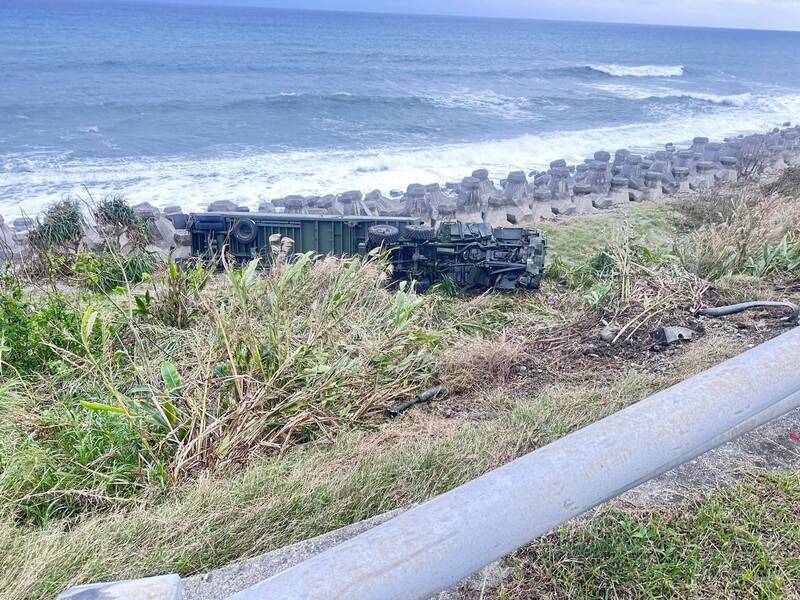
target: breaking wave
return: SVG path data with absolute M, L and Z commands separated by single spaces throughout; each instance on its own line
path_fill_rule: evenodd
M 650 65 L 634 66 L 629 66 L 612 64 L 606 65 L 589 65 L 588 68 L 601 73 L 615 77 L 682 77 L 685 73 L 685 69 L 683 65 L 673 66 Z
M 725 106 L 743 107 L 755 100 L 753 94 L 747 93 L 726 95 L 682 90 L 665 87 L 641 87 L 630 85 L 608 83 L 592 85 L 592 88 L 623 98 L 634 100 L 671 99 L 681 100 L 679 99 L 695 100 Z
M 400 189 L 412 182 L 429 183 L 457 180 L 479 166 L 487 167 L 496 180 L 513 170 L 543 169 L 552 159 L 563 158 L 576 163 L 601 148 L 611 151 L 623 147 L 641 151 L 652 150 L 666 142 L 685 143 L 696 135 L 706 135 L 712 138 L 766 130 L 786 120 L 800 121 L 800 95 L 760 97 L 743 107 L 706 114 L 677 113 L 660 122 L 558 131 L 491 141 L 408 147 L 389 146 L 329 151 L 318 150 L 254 151 L 203 159 L 184 157 L 162 158 L 133 157 L 126 159 L 80 159 L 67 154 L 6 155 L 0 159 L 0 198 L 15 199 L 0 204 L 0 210 L 7 214 L 24 210 L 33 213 L 67 193 L 81 191 L 85 183 L 94 194 L 123 193 L 133 203 L 146 200 L 158 204 L 181 203 L 185 209 L 201 208 L 213 200 L 228 198 L 255 208 L 259 201 L 295 193 L 312 194 L 340 192 L 347 189 L 382 190 Z

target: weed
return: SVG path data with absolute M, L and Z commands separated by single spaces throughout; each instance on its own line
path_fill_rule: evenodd
M 155 302 L 152 308 L 149 306 L 151 295 L 136 298 L 140 316 L 150 313 L 163 324 L 173 327 L 182 328 L 188 327 L 192 319 L 201 309 L 200 295 L 210 281 L 211 271 L 200 261 L 190 262 L 180 266 L 170 257 L 165 266 L 158 289 L 154 291 Z
M 547 536 L 510 559 L 514 575 L 498 594 L 499 598 L 666 598 L 794 597 L 800 577 L 800 527 L 796 507 L 800 505 L 800 476 L 790 475 L 760 476 L 739 487 L 696 498 L 684 506 L 638 511 L 624 511 L 618 508 L 605 509 L 586 523 L 571 525 Z
M 138 253 L 130 255 L 122 255 L 107 253 L 100 254 L 94 253 L 82 253 L 76 256 L 71 271 L 79 284 L 91 290 L 102 292 L 110 292 L 118 288 L 126 288 L 148 279 L 150 274 L 156 266 L 156 259 L 152 254 L 144 253 Z

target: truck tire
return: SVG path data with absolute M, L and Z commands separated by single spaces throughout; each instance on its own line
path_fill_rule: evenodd
M 435 232 L 434 228 L 424 225 L 407 225 L 404 231 L 404 236 L 409 239 L 415 241 L 422 241 L 422 242 L 431 240 L 435 238 Z
M 248 244 L 253 242 L 257 238 L 258 230 L 256 223 L 251 219 L 241 219 L 235 223 L 231 231 L 233 237 L 239 242 L 243 244 Z
M 371 243 L 376 245 L 385 244 L 394 244 L 399 240 L 400 234 L 398 228 L 391 225 L 375 225 L 368 228 L 368 238 Z

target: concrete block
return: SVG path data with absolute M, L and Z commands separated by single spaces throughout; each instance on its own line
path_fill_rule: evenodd
M 157 219 L 160 215 L 159 209 L 147 202 L 143 202 L 130 207 L 133 211 L 139 218 L 144 219 Z
M 178 205 L 169 205 L 164 208 L 162 212 L 166 217 L 170 215 L 183 213 L 182 208 Z
M 574 194 L 572 200 L 578 214 L 590 214 L 596 212 L 596 209 L 593 205 L 593 201 L 597 196 L 592 193 L 592 186 L 588 184 L 582 183 L 574 186 Z
M 172 222 L 168 218 L 162 217 L 154 221 L 156 235 L 159 240 L 166 243 L 172 243 L 176 229 Z
M 191 233 L 185 229 L 177 229 L 174 234 L 173 237 L 176 246 L 191 246 Z
M 187 225 L 189 216 L 186 214 L 179 212 L 177 213 L 165 214 L 165 217 L 170 221 L 171 221 L 175 229 L 185 229 Z
M 209 204 L 207 210 L 209 212 L 236 212 L 238 208 L 237 204 L 233 202 L 225 200 L 216 201 Z
M 15 260 L 19 255 L 19 247 L 13 231 L 8 227 L 5 224 L 2 217 L 0 215 L 0 262 Z
M 22 217 L 16 218 L 12 221 L 12 226 L 15 231 L 19 232 L 23 231 L 27 231 L 33 228 L 35 224 L 34 220 L 29 217 Z
M 663 194 L 662 179 L 663 178 L 662 173 L 649 171 L 645 173 L 645 177 L 646 188 L 645 192 L 644 199 L 650 201 L 657 201 L 661 199 Z

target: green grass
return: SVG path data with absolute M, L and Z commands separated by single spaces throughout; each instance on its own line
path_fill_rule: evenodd
M 697 281 L 669 256 L 676 230 L 670 207 L 644 203 L 628 210 L 544 226 L 563 276 L 551 276 L 540 293 L 451 298 L 442 290 L 419 296 L 407 290 L 387 292 L 381 265 L 356 260 L 284 261 L 269 275 L 248 267 L 210 278 L 203 270 L 167 268 L 144 278 L 149 292 L 97 293 L 74 299 L 63 340 L 53 348 L 36 327 L 31 343 L 47 355 L 19 378 L 7 363 L 0 379 L 0 547 L 15 549 L 0 555 L 0 597 L 18 600 L 47 599 L 71 584 L 172 572 L 191 574 L 261 553 L 439 494 L 643 398 L 741 350 L 711 336 L 690 345 L 676 367 L 661 376 L 622 369 L 605 372 L 600 382 L 594 365 L 543 388 L 539 374 L 529 374 L 530 389 L 505 386 L 515 367 L 544 360 L 531 354 L 530 342 L 580 324 L 583 337 L 607 323 L 653 325 L 684 310 L 698 292 Z M 417 409 L 387 424 L 385 408 L 442 379 L 455 391 L 427 416 Z M 499 414 L 496 420 L 478 421 L 436 413 L 470 401 Z M 13 307 L 35 317 L 44 299 L 13 296 Z M 22 314 L 2 325 L 8 330 L 26 321 Z M 569 362 L 574 356 L 554 354 L 553 359 Z M 0 343 L 6 363 L 12 354 Z
M 0 525 L 0 547 L 15 549 L 0 555 L 0 596 L 7 600 L 44 599 L 74 583 L 176 572 L 189 575 L 262 553 L 439 494 L 643 398 L 737 351 L 734 347 L 712 342 L 688 355 L 669 375 L 654 376 L 628 371 L 610 383 L 590 385 L 583 383 L 553 385 L 537 396 L 507 401 L 500 419 L 474 422 L 429 418 L 415 411 L 372 432 L 356 431 L 343 435 L 333 447 L 312 444 L 296 448 L 285 456 L 266 459 L 234 477 L 205 479 L 175 489 L 167 498 L 153 498 L 150 502 L 80 520 L 65 530 L 57 521 L 43 528 L 22 527 L 7 521 Z
M 557 224 L 545 223 L 536 225 L 546 232 L 549 258 L 559 257 L 563 261 L 570 263 L 580 262 L 596 254 L 604 248 L 616 232 L 627 229 L 634 234 L 641 237 L 643 243 L 655 249 L 667 250 L 671 248 L 675 235 L 673 212 L 668 205 L 654 203 L 644 203 L 622 211 L 585 217 L 576 217 L 564 223 Z
M 757 475 L 740 486 L 697 497 L 683 505 L 636 511 L 606 508 L 587 521 L 560 530 L 508 559 L 513 575 L 497 594 L 501 600 L 523 598 L 579 598 L 590 599 L 623 598 L 787 598 L 800 594 L 800 473 L 781 475 Z
M 11 293 L 19 318 L 0 321 L 0 339 L 25 343 L 2 354 L 5 380 L 0 381 L 0 515 L 41 524 L 54 519 L 71 518 L 127 502 L 147 489 L 159 490 L 205 473 L 228 473 L 270 454 L 283 454 L 294 445 L 319 439 L 333 441 L 341 431 L 382 420 L 388 407 L 405 400 L 430 385 L 435 375 L 434 352 L 445 336 L 433 317 L 435 305 L 446 300 L 384 288 L 385 273 L 379 264 L 358 259 L 314 261 L 309 255 L 266 272 L 257 270 L 255 261 L 243 269 L 232 269 L 207 288 L 190 277 L 185 283 L 155 287 L 144 296 L 92 297 L 62 307 L 73 328 L 61 340 L 39 326 L 38 297 L 20 305 L 18 286 Z M 22 315 L 35 316 L 37 326 L 21 329 Z M 26 362 L 38 349 L 49 351 L 36 365 Z M 172 263 L 166 278 L 174 282 L 179 269 Z

